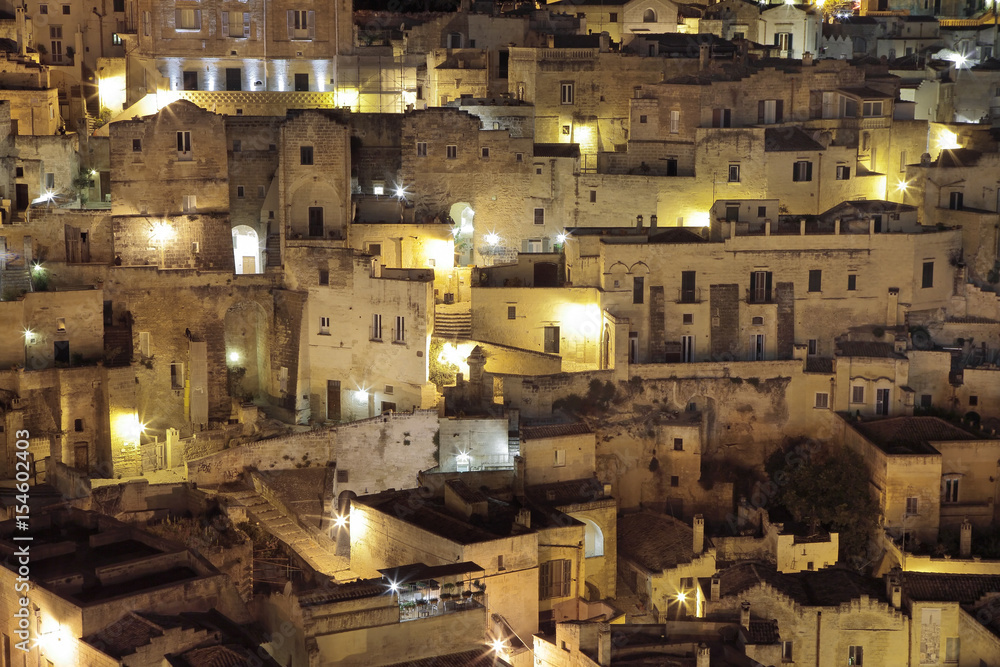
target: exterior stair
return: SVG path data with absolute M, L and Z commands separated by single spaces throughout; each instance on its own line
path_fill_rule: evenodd
M 29 268 L 8 268 L 0 272 L 0 294 L 10 294 L 16 296 L 26 292 L 32 292 L 32 288 L 30 272 Z
M 438 305 L 435 310 L 434 335 L 438 337 L 461 339 L 468 339 L 472 337 L 472 317 L 470 304 Z

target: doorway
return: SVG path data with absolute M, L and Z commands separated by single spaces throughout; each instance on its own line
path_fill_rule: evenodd
M 332 421 L 341 421 L 341 390 L 340 381 L 334 380 L 327 380 L 327 420 Z
M 242 91 L 242 68 L 226 68 L 225 72 L 226 80 L 226 91 Z
M 73 467 L 84 472 L 89 472 L 89 450 L 87 442 L 77 442 L 74 447 L 74 463 Z

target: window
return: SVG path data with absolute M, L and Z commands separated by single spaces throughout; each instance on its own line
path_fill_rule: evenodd
M 319 335 L 330 335 L 330 321 L 329 317 L 320 317 L 319 331 Z
M 675 134 L 679 133 L 679 122 L 680 112 L 676 110 L 672 110 L 670 113 L 670 117 L 669 121 L 670 125 L 670 129 L 669 130 L 671 134 Z
M 176 131 L 176 140 L 178 156 L 178 160 L 192 160 L 191 135 L 191 131 Z
M 727 128 L 731 127 L 731 109 L 724 109 L 718 108 L 713 110 L 712 128 Z
M 829 394 L 824 392 L 817 392 L 815 395 L 815 400 L 814 407 L 821 409 L 827 409 L 829 406 Z
M 688 271 L 682 271 L 681 276 L 681 284 L 680 299 L 681 303 L 697 303 L 696 278 L 696 272 L 692 270 Z
M 958 663 L 960 656 L 960 637 L 950 637 L 946 639 L 945 663 Z
M 589 195 L 589 199 L 590 203 L 596 203 L 597 199 L 597 191 L 595 190 L 590 190 Z
M 643 14 L 643 23 L 656 23 L 656 15 L 654 9 L 646 9 Z
M 616 23 L 618 20 L 618 16 L 617 12 L 610 12 L 609 15 L 609 22 L 612 23 Z
M 907 152 L 904 150 L 900 152 L 900 161 L 899 172 L 905 172 L 907 163 Z
M 670 486 L 674 488 L 680 487 L 679 486 L 679 476 L 671 476 L 670 479 Z
M 336 481 L 340 484 L 349 483 L 349 471 L 347 470 L 337 469 L 336 476 Z
M 767 214 L 767 210 L 766 206 L 758 206 L 757 211 L 757 217 L 760 218 L 766 218 Z
M 121 46 L 123 43 L 121 36 L 117 33 L 112 33 L 112 46 Z
M 384 393 L 387 395 L 393 395 L 394 391 L 394 386 L 392 385 L 385 385 L 384 388 Z
M 964 202 L 964 194 L 961 192 L 954 191 L 950 193 L 949 200 L 949 209 L 954 210 L 962 210 Z
M 918 497 L 907 497 L 905 501 L 905 516 L 914 516 L 918 514 Z
M 846 277 L 848 278 L 847 287 L 848 291 L 857 291 L 857 274 L 850 274 Z
M 682 323 L 686 325 L 690 325 L 693 324 L 693 314 L 683 314 L 682 317 Z
M 504 556 L 502 555 L 498 555 L 497 558 L 497 570 L 499 571 L 503 571 L 505 570 L 504 563 Z
M 427 157 L 427 142 L 416 142 L 416 157 Z
M 147 37 L 151 35 L 151 12 L 147 11 L 143 11 L 143 35 Z
M 507 311 L 507 319 L 512 320 L 516 319 L 516 306 L 508 306 Z
M 175 9 L 175 28 L 179 31 L 201 31 L 201 10 L 193 9 Z
M 782 661 L 792 661 L 793 657 L 792 642 L 790 641 L 781 641 L 781 655 Z
M 265 187 L 263 186 L 258 186 L 257 189 L 257 197 L 260 198 L 264 198 L 266 195 Z
M 970 407 L 974 407 L 978 406 L 978 396 L 976 395 L 970 395 L 968 399 L 968 404 Z
M 570 593 L 571 560 L 567 559 L 547 561 L 539 566 L 539 599 L 547 599 L 561 597 L 567 597 Z
M 488 147 L 481 147 L 481 158 L 486 159 L 490 158 L 490 148 Z
M 288 34 L 288 40 L 296 40 L 313 39 L 315 35 L 315 12 L 303 10 L 287 10 Z
M 515 161 L 518 163 L 523 163 L 524 154 L 519 152 L 515 154 Z
M 319 285 L 329 285 L 329 270 L 320 270 L 319 273 L 319 280 L 318 278 Z
M 56 331 L 59 333 L 66 333 L 66 325 L 65 318 L 56 318 Z
M 818 339 L 809 339 L 807 342 L 807 349 L 809 355 L 816 355 L 818 348 Z M 763 318 L 758 318 L 761 320 L 761 324 L 763 324 Z
M 890 390 L 887 388 L 876 390 L 876 414 L 879 415 L 886 416 L 889 414 L 890 394 Z
M 543 225 L 545 220 L 545 208 L 534 208 L 533 215 L 533 220 L 535 225 Z
M 836 180 L 850 180 L 850 167 L 845 165 L 838 165 L 836 168 Z
M 922 288 L 933 288 L 934 270 L 934 261 L 924 261 L 922 268 Z
M 282 393 L 286 393 L 288 388 L 288 367 L 279 367 L 279 389 Z
M 944 481 L 943 495 L 942 502 L 947 503 L 958 503 L 959 479 L 957 478 L 946 478 Z
M 932 395 L 928 394 L 922 394 L 920 398 L 920 407 L 924 409 L 928 409 L 932 407 Z
M 170 381 L 172 389 L 184 389 L 184 372 L 182 363 L 172 363 L 170 366 Z
M 678 176 L 678 160 L 675 158 L 667 158 L 666 163 L 666 176 Z M 678 226 L 682 226 L 682 224 L 678 222 Z
M 402 316 L 397 316 L 395 319 L 394 335 L 393 342 L 400 343 L 405 342 L 405 318 Z
M 69 15 L 71 12 L 71 6 L 69 5 L 62 5 L 62 14 L 65 15 Z
M 446 145 L 446 159 L 457 159 L 457 145 Z
M 381 341 L 382 337 L 382 319 L 380 314 L 373 314 L 372 319 L 371 340 L 376 341 Z
M 750 292 L 749 297 L 751 303 L 768 303 L 771 301 L 772 275 L 770 271 L 753 271 L 750 277 Z
M 633 277 L 633 304 L 642 304 L 644 301 L 644 277 Z
M 774 124 L 783 122 L 783 100 L 760 100 L 758 103 L 758 124 Z
M 49 190 L 55 190 L 55 173 L 45 173 L 45 187 Z
M 300 165 L 314 165 L 314 155 L 313 146 L 300 146 Z
M 778 47 L 782 51 L 789 51 L 792 49 L 793 39 L 792 33 L 788 32 L 776 32 L 774 35 L 774 45 Z
M 808 283 L 808 292 L 821 292 L 822 276 L 822 270 L 817 269 L 809 270 Z
M 546 353 L 559 354 L 559 346 L 560 332 L 558 326 L 546 326 L 544 329 L 544 352 Z
M 863 117 L 879 117 L 883 115 L 883 103 L 880 101 L 865 101 L 862 106 Z
M 735 183 L 740 182 L 740 166 L 731 164 L 728 169 L 728 182 Z
M 798 161 L 793 164 L 793 182 L 804 182 L 812 180 L 812 161 Z
M 242 148 L 241 147 L 241 140 L 234 140 L 233 142 L 233 146 L 232 148 L 233 152 L 241 152 Z
M 221 31 L 222 35 L 232 38 L 249 38 L 250 34 L 250 12 L 243 12 L 234 11 L 230 12 L 222 12 L 221 17 Z
M 673 443 L 673 447 L 674 451 L 683 451 L 683 438 L 674 438 Z
M 133 152 L 142 152 L 142 139 L 132 139 L 132 148 Z
M 570 105 L 574 104 L 574 83 L 561 83 L 560 88 L 560 95 L 561 103 L 565 105 Z
M 141 357 L 145 358 L 150 356 L 150 346 L 151 340 L 149 332 L 139 332 L 139 351 Z
M 849 646 L 848 665 L 857 666 L 863 666 L 863 647 L 859 646 Z
M 553 467 L 564 467 L 566 464 L 566 449 L 554 449 L 553 452 Z
M 864 404 L 865 400 L 865 387 L 862 385 L 858 385 L 852 387 L 851 403 L 858 404 Z
M 183 195 L 182 200 L 182 211 L 187 212 L 194 212 L 197 208 L 197 195 Z
M 48 5 L 46 4 L 41 4 L 39 7 L 39 13 L 45 15 L 49 14 L 48 13 Z
M 74 432 L 80 432 L 84 431 L 83 419 L 74 419 Z
M 237 191 L 236 195 L 238 199 L 243 199 L 245 196 L 245 187 L 241 185 L 237 187 Z

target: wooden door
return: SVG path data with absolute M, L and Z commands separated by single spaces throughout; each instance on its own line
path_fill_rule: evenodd
M 24 211 L 29 207 L 30 203 L 27 184 L 19 183 L 15 185 L 16 207 L 16 211 Z
M 242 274 L 256 274 L 256 258 L 253 256 L 244 256 L 242 259 Z

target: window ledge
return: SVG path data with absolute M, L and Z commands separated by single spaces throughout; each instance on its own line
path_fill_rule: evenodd
M 369 338 L 370 342 L 377 342 L 381 343 L 384 341 L 380 338 Z
M 406 341 L 404 340 L 395 340 L 391 342 L 395 345 L 406 345 Z
M 322 332 L 322 331 L 318 333 L 318 335 L 323 336 L 331 336 L 331 333 L 329 332 Z

